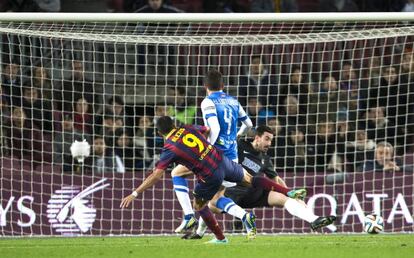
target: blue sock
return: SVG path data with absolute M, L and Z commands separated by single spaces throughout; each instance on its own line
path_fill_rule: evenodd
M 216 203 L 216 207 L 223 211 L 223 212 L 228 213 L 229 209 L 235 205 L 236 205 L 233 201 L 232 199 L 228 198 L 223 196 L 218 199 Z
M 191 201 L 189 195 L 189 190 L 187 181 L 184 177 L 178 176 L 177 176 L 172 177 L 172 178 L 174 189 L 175 192 L 178 200 L 184 212 L 185 218 L 186 219 L 192 218 L 190 216 L 194 216 L 194 212 L 192 208 Z

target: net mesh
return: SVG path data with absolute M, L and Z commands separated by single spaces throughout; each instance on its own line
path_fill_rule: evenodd
M 203 77 L 210 68 L 217 68 L 223 73 L 227 92 L 237 97 L 256 125 L 267 124 L 276 132 L 275 142 L 269 152 L 277 171 L 290 187 L 307 187 L 312 195 L 306 200 L 318 215 L 337 214 L 341 219 L 326 231 L 361 232 L 363 215 L 374 212 L 385 217 L 385 230 L 391 232 L 412 231 L 413 187 L 412 125 L 413 121 L 413 25 L 407 22 L 364 22 L 192 23 L 21 23 L 0 23 L 2 72 L 0 133 L 1 137 L 1 197 L 0 222 L 2 235 L 119 234 L 171 234 L 183 215 L 172 191 L 171 177 L 167 175 L 160 183 L 140 196 L 131 210 L 119 210 L 120 200 L 145 178 L 159 156 L 163 141 L 155 134 L 154 123 L 159 116 L 168 115 L 185 124 L 203 124 L 199 104 L 205 96 Z M 259 232 L 310 232 L 308 224 L 292 217 L 281 208 L 257 209 Z M 71 142 L 84 139 L 91 144 L 91 155 L 82 166 L 70 155 Z M 237 225 L 229 215 L 219 215 L 226 231 L 238 230 Z

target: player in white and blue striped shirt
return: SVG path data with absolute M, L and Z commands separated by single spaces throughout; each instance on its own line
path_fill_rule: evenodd
M 202 101 L 201 106 L 204 124 L 210 128 L 209 142 L 222 151 L 224 155 L 235 162 L 237 162 L 237 136 L 243 135 L 253 126 L 252 122 L 238 101 L 233 97 L 223 92 L 223 85 L 221 73 L 216 70 L 210 70 L 206 76 L 205 86 L 207 91 L 208 96 Z M 186 178 L 187 172 L 185 168 L 178 166 L 171 173 L 173 179 L 174 189 L 178 199 L 184 211 L 184 219 L 180 226 L 174 232 L 181 232 L 194 226 L 197 222 L 195 218 L 188 192 L 189 190 Z M 237 205 L 230 199 L 223 196 L 224 192 L 224 188 L 220 191 L 212 201 L 224 211 L 245 221 L 247 217 L 254 222 L 254 215 L 248 213 L 243 209 Z M 235 184 L 224 181 L 223 186 L 227 187 L 234 186 Z M 198 231 L 205 231 L 204 223 L 200 223 Z M 237 130 L 238 121 L 242 122 L 241 128 Z M 256 232 L 250 232 L 254 235 Z

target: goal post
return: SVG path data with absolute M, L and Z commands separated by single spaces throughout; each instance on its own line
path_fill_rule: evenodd
M 168 173 L 154 188 L 148 190 L 135 201 L 131 209 L 119 209 L 120 200 L 142 181 L 159 157 L 163 141 L 156 133 L 154 123 L 161 115 L 169 115 L 181 124 L 202 124 L 200 104 L 206 93 L 202 82 L 208 69 L 216 68 L 223 74 L 225 90 L 238 99 L 256 125 L 267 124 L 275 131 L 274 143 L 269 150 L 275 169 L 291 188 L 306 187 L 310 193 L 306 201 L 317 215 L 337 215 L 340 219 L 324 232 L 362 233 L 362 218 L 370 212 L 384 216 L 385 231 L 390 233 L 413 232 L 413 202 L 414 44 L 414 13 L 399 13 L 193 14 L 13 13 L 1 13 L 0 18 L 0 69 L 2 77 L 0 107 L 0 236 L 55 235 L 105 235 L 172 234 L 183 214 L 173 192 L 171 178 Z M 254 209 L 258 219 L 258 231 L 264 233 L 310 233 L 309 225 L 292 216 L 279 207 Z M 84 140 L 90 145 L 90 155 L 81 163 L 71 155 L 71 143 Z M 237 225 L 229 215 L 217 215 L 226 232 L 238 232 Z M 196 180 L 190 179 L 190 189 Z

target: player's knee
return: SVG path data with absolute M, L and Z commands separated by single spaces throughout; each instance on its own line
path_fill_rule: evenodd
M 209 209 L 214 213 L 219 214 L 221 213 L 221 210 L 220 209 L 216 207 L 216 203 L 217 202 L 213 203 L 210 201 L 208 204 Z
M 198 211 L 199 211 L 205 207 L 207 203 L 205 200 L 199 199 L 195 198 L 197 199 L 194 199 L 194 205 L 193 205 L 195 210 Z

